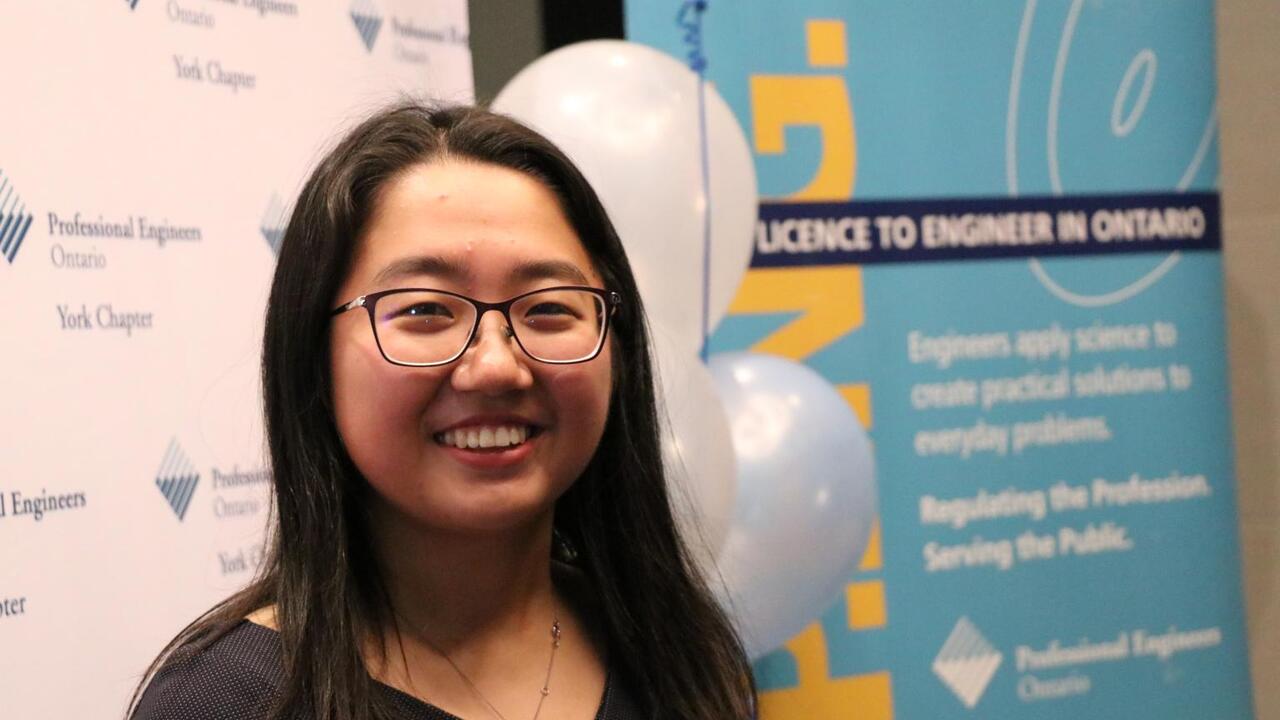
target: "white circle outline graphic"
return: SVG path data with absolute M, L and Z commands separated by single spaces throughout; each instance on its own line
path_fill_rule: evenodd
M 1052 279 L 1037 257 L 1028 259 L 1029 269 L 1046 290 L 1064 302 L 1081 307 L 1100 307 L 1125 301 L 1141 293 L 1159 281 L 1181 258 L 1180 252 L 1174 251 L 1152 270 L 1128 286 L 1104 294 L 1086 295 L 1068 290 Z M 1020 26 L 1011 79 L 1006 124 L 1006 176 L 1011 197 L 1019 195 L 1016 157 L 1018 111 L 1023 70 L 1030 31 L 1036 10 L 1037 0 L 1027 0 Z M 1075 28 L 1084 0 L 1074 0 L 1063 26 L 1053 73 L 1047 127 L 1047 145 L 1051 187 L 1055 195 L 1063 195 L 1058 169 L 1057 128 L 1061 84 Z M 1201 165 L 1212 141 L 1217 122 L 1217 106 L 1215 100 L 1197 149 L 1177 185 L 1178 192 L 1185 192 Z
M 1144 48 L 1134 57 L 1119 86 L 1113 103 L 1111 117 L 1111 130 L 1116 137 L 1124 137 L 1131 133 L 1139 122 L 1149 100 L 1156 76 L 1158 63 L 1155 53 L 1149 48 Z M 1138 97 L 1127 117 L 1120 119 L 1123 108 L 1139 70 L 1144 68 L 1146 70 Z

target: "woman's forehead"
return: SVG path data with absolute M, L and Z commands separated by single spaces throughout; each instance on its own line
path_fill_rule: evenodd
M 538 180 L 509 168 L 481 163 L 449 161 L 416 166 L 392 180 L 380 195 L 360 242 L 353 274 L 372 284 L 385 285 L 413 276 L 433 276 L 456 282 L 563 280 L 570 284 L 597 284 L 595 266 L 565 215 L 555 194 Z

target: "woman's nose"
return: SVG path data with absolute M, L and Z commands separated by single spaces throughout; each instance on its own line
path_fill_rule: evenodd
M 450 379 L 455 390 L 476 391 L 488 394 L 498 394 L 530 387 L 533 379 L 528 363 L 528 359 L 518 345 L 511 329 L 500 312 L 491 312 L 482 317 L 470 345 L 464 352 Z

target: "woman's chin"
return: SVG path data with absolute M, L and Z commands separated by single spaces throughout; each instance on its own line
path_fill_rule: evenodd
M 497 535 L 528 532 L 545 525 L 550 526 L 554 503 L 541 483 L 533 482 L 531 477 L 502 483 L 490 484 L 478 487 L 469 482 L 452 495 L 448 502 L 438 504 L 434 507 L 418 507 L 407 513 L 420 530 L 429 533 L 442 533 L 458 535 Z

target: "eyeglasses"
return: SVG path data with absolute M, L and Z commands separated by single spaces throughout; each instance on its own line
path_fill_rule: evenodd
M 483 315 L 492 310 L 500 311 L 507 323 L 506 331 L 530 358 L 544 363 L 569 364 L 589 361 L 598 355 L 606 339 L 610 318 L 623 301 L 617 292 L 588 287 L 562 286 L 532 291 L 498 303 L 488 303 L 447 291 L 415 288 L 393 289 L 360 296 L 333 310 L 332 317 L 361 306 L 367 310 L 379 350 L 385 359 L 392 364 L 411 367 L 428 367 L 448 364 L 458 359 L 472 342 Z

